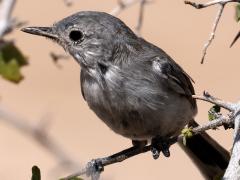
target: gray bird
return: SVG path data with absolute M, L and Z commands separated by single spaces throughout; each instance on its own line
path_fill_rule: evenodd
M 161 49 L 134 34 L 120 19 L 103 12 L 83 11 L 70 16 L 58 22 L 51 27 L 29 27 L 22 29 L 22 31 L 36 35 L 44 36 L 56 42 L 64 48 L 81 66 L 81 88 L 83 97 L 90 107 L 103 122 L 115 132 L 132 140 L 134 146 L 141 148 L 146 145 L 149 140 L 152 144 L 152 150 L 154 158 L 158 157 L 161 149 L 165 156 L 169 156 L 168 145 L 168 139 L 180 134 L 181 130 L 189 123 L 193 126 L 198 126 L 193 119 L 197 112 L 197 107 L 196 102 L 192 97 L 194 90 L 189 75 L 168 55 Z M 211 178 L 224 171 L 228 164 L 229 156 L 227 152 L 211 138 L 206 133 L 194 136 L 187 141 L 187 145 L 181 147 L 190 155 L 192 160 L 197 164 L 200 170 L 206 178 Z

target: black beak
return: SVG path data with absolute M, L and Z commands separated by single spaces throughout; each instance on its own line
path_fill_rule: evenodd
M 24 27 L 26 28 L 22 28 L 21 31 L 35 35 L 43 36 L 51 39 L 58 39 L 58 37 L 56 33 L 55 34 L 52 27 Z

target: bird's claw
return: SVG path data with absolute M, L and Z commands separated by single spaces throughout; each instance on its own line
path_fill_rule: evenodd
M 169 144 L 166 140 L 162 140 L 161 138 L 153 138 L 152 141 L 152 150 L 151 148 L 152 154 L 154 159 L 158 159 L 160 155 L 161 150 L 163 154 L 166 157 L 170 157 Z
M 152 155 L 155 160 L 159 158 L 160 154 L 160 150 L 156 149 L 158 148 L 152 147 L 151 151 L 152 153 Z

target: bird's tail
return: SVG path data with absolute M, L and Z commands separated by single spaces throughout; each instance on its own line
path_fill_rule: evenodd
M 206 179 L 212 180 L 222 176 L 224 173 L 228 165 L 228 163 L 230 159 L 230 155 L 228 151 L 219 144 L 212 138 L 206 133 L 205 132 L 200 134 L 195 135 L 192 137 L 187 139 L 187 141 L 185 145 L 181 142 L 179 142 L 179 143 L 181 147 L 187 154 L 198 168 L 202 174 L 205 178 Z M 194 127 L 198 126 L 198 124 L 193 120 L 190 125 Z

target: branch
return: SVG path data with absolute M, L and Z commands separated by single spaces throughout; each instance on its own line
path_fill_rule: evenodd
M 144 8 L 146 4 L 152 2 L 151 0 L 118 0 L 118 5 L 109 13 L 112 15 L 116 16 L 120 14 L 121 12 L 135 4 L 140 3 L 140 7 L 139 12 L 138 21 L 137 25 L 135 29 L 137 34 L 140 35 L 141 28 L 142 28 L 144 13 Z
M 27 23 L 28 22 L 23 21 L 19 21 L 15 18 L 11 18 L 12 14 L 16 1 L 17 0 L 3 0 L 1 1 L 0 16 L 0 39 L 4 37 L 3 36 L 9 33 L 14 29 L 20 27 L 21 27 Z
M 231 48 L 239 38 L 240 36 L 240 30 L 235 37 L 233 41 L 230 46 Z
M 8 31 L 10 27 L 11 28 L 12 23 L 11 22 L 11 16 L 16 0 L 3 0 L 1 5 L 0 14 L 0 37 L 4 36 L 7 31 Z
M 136 27 L 135 28 L 136 31 L 139 36 L 140 34 L 140 32 L 142 27 L 144 14 L 144 10 L 145 4 L 148 2 L 145 0 L 141 0 L 140 5 L 139 15 L 138 19 L 138 23 Z
M 233 147 L 231 155 L 231 159 L 230 159 L 228 167 L 224 175 L 223 179 L 226 180 L 236 180 L 240 179 L 240 166 L 239 168 L 240 158 L 239 156 L 240 152 L 240 114 L 238 114 L 235 118 L 235 125 L 234 136 L 234 140 Z
M 184 1 L 184 3 L 192 6 L 196 8 L 196 9 L 200 9 L 204 8 L 218 4 L 224 4 L 224 5 L 231 2 L 240 2 L 239 0 L 214 0 L 210 1 L 204 4 L 192 2 L 190 1 Z
M 207 42 L 206 42 L 204 46 L 202 60 L 201 59 L 201 64 L 205 63 L 204 62 L 205 57 L 207 53 L 208 48 L 211 44 L 215 36 L 216 30 L 218 25 L 223 12 L 225 6 L 224 4 L 220 4 L 219 10 L 216 16 L 215 20 L 213 24 L 213 28 L 209 38 Z
M 111 10 L 110 14 L 116 16 L 118 16 L 121 12 L 127 8 L 128 8 L 137 3 L 141 2 L 141 0 L 124 0 L 126 1 L 122 0 L 118 0 L 118 4 L 115 8 Z
M 70 7 L 71 5 L 72 7 L 73 1 L 73 0 L 63 0 L 66 6 Z
M 80 166 L 65 152 L 65 150 L 47 133 L 46 128 L 46 123 L 42 123 L 34 126 L 28 122 L 31 122 L 25 119 L 21 118 L 17 115 L 13 113 L 13 112 L 6 109 L 2 106 L 0 104 L 0 120 L 4 121 L 12 126 L 21 132 L 31 137 L 32 138 L 48 151 L 53 155 L 59 160 L 60 164 L 66 167 L 70 167 L 75 168 Z
M 230 158 L 229 164 L 223 177 L 224 180 L 236 180 L 240 179 L 240 155 L 239 157 L 240 151 L 240 102 L 238 103 L 232 103 L 226 102 L 212 96 L 207 93 L 207 97 L 205 93 L 204 92 L 204 97 L 193 96 L 194 98 L 199 99 L 213 103 L 219 106 L 227 109 L 232 113 L 232 117 L 226 121 L 226 118 L 223 118 L 223 124 L 226 123 L 231 124 L 229 123 L 234 123 L 234 129 L 233 142 L 233 146 L 231 156 L 231 160 Z
M 240 151 L 240 103 L 238 103 L 237 105 L 236 103 L 235 112 L 234 110 L 235 115 L 234 119 L 234 123 L 235 129 L 234 127 L 234 132 L 233 141 L 234 139 L 233 146 L 231 156 L 228 167 L 223 177 L 224 180 L 236 180 L 240 179 L 240 155 L 239 157 Z
M 200 126 L 197 127 L 192 129 L 193 135 L 194 135 L 207 131 L 205 130 L 213 129 L 217 129 L 215 128 L 220 127 L 226 124 L 230 124 L 234 122 L 233 121 L 231 118 L 223 116 L 220 117 L 204 125 Z M 182 136 L 178 137 L 181 138 L 181 137 Z
M 192 97 L 196 99 L 201 100 L 212 103 L 213 104 L 217 105 L 225 109 L 230 111 L 234 111 L 234 106 L 236 106 L 232 103 L 224 101 L 215 97 L 214 97 L 208 93 L 209 92 L 204 91 L 203 96 L 192 95 Z
M 58 65 L 59 60 L 66 60 L 70 58 L 70 56 L 62 54 L 57 54 L 54 52 L 50 52 L 50 57 L 51 57 L 53 61 L 56 65 L 58 68 L 62 68 L 62 67 L 59 63 Z
M 220 6 L 215 19 L 213 23 L 213 28 L 210 34 L 210 36 L 208 40 L 205 44 L 203 49 L 203 53 L 201 61 L 201 64 L 203 64 L 205 59 L 206 54 L 209 47 L 212 43 L 214 39 L 218 25 L 222 16 L 224 8 L 227 3 L 234 2 L 239 2 L 240 4 L 240 0 L 213 0 L 203 4 L 199 4 L 194 2 L 188 1 L 184 1 L 186 5 L 187 4 L 190 5 L 196 8 L 196 9 L 200 9 L 215 5 L 217 4 L 220 5 Z

